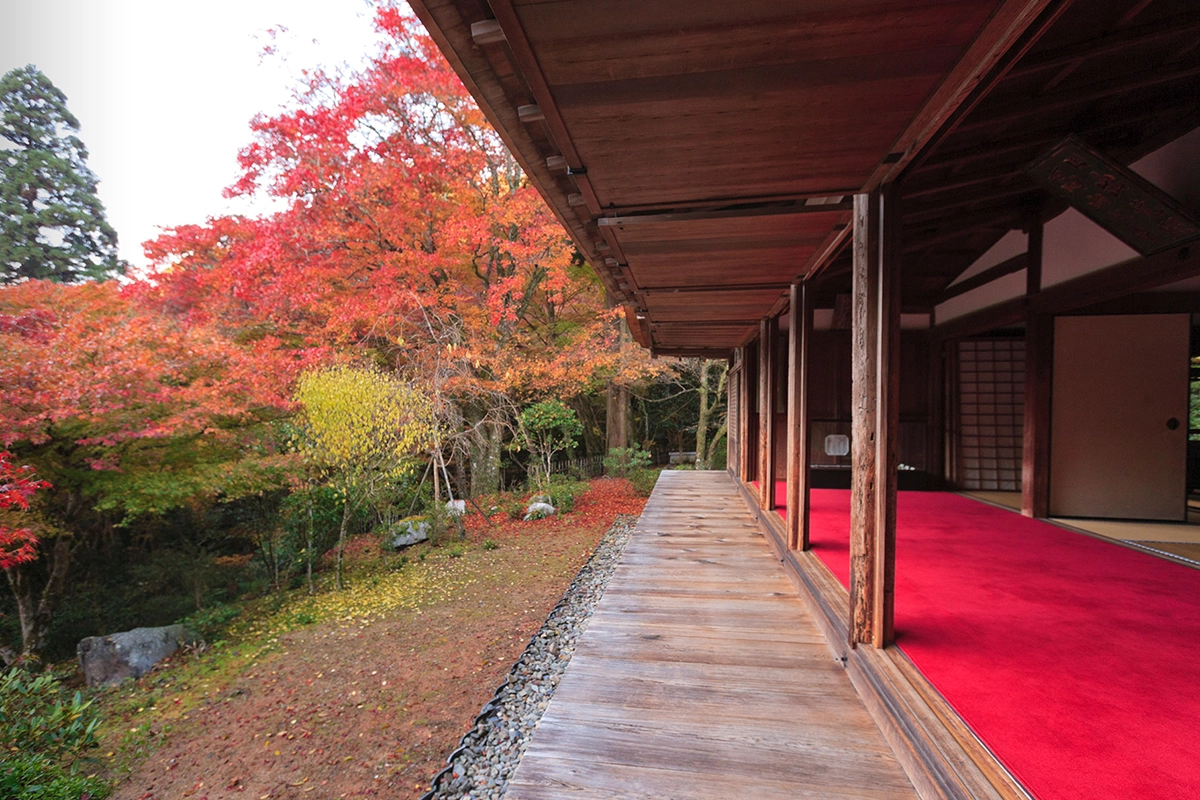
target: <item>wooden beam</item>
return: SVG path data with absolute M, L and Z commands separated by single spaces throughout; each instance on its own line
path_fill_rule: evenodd
M 600 202 L 586 174 L 586 169 L 562 119 L 547 82 L 511 0 L 490 0 L 489 4 L 494 14 L 518 69 L 535 100 L 549 132 L 561 155 L 566 159 L 568 170 L 574 177 L 585 205 L 592 215 L 600 214 Z
M 1200 242 L 1144 257 L 1139 257 L 1046 288 L 1031 297 L 1018 297 L 940 324 L 929 332 L 933 341 L 945 341 L 980 334 L 988 331 L 1021 323 L 1025 318 L 1026 312 L 1053 316 L 1112 301 L 1200 275 Z
M 1195 12 L 1186 12 L 1147 25 L 1127 28 L 1086 41 L 1044 52 L 1024 60 L 1009 73 L 1010 77 L 1025 77 L 1051 69 L 1072 65 L 1080 61 L 1163 40 L 1185 37 L 1200 29 L 1200 15 Z
M 1031 311 L 1040 314 L 1058 314 L 1081 307 L 1103 302 L 1126 295 L 1155 288 L 1200 275 L 1200 242 L 1188 244 L 1148 256 L 1133 259 L 1044 289 L 1031 299 Z
M 787 481 L 786 510 L 787 548 L 793 550 L 809 550 L 810 484 L 810 421 L 811 413 L 808 388 L 810 373 L 809 353 L 813 329 L 813 286 L 806 281 L 792 285 L 790 292 L 787 412 Z
M 848 633 L 851 647 L 865 642 L 881 648 L 894 642 L 894 602 L 899 366 L 899 244 L 900 220 L 895 188 L 891 186 L 855 197 L 852 334 L 852 454 L 850 561 L 850 622 Z
M 1025 167 L 1024 173 L 1114 236 L 1144 255 L 1172 248 L 1200 238 L 1200 220 L 1170 195 L 1132 170 L 1071 134 Z
M 1114 314 L 1175 314 L 1179 313 L 1200 314 L 1200 291 L 1145 292 L 1121 297 L 1089 306 L 1082 307 L 1064 313 L 1071 314 L 1099 315 Z
M 769 317 L 760 321 L 759 352 L 759 445 L 758 452 L 759 464 L 758 475 L 761 507 L 768 510 L 775 508 L 774 424 L 776 388 L 776 346 L 778 330 L 777 318 Z
M 639 288 L 638 294 L 649 297 L 673 294 L 706 293 L 717 293 L 726 294 L 744 292 L 783 291 L 790 289 L 791 283 L 785 282 L 768 282 L 764 283 L 740 283 L 736 285 L 714 285 L 646 287 Z
M 840 223 L 833 227 L 822 242 L 809 258 L 800 274 L 801 278 L 805 280 L 815 279 L 819 275 L 834 261 L 850 239 L 851 225 Z
M 1040 37 L 1058 15 L 1070 4 L 1070 0 L 1006 0 L 1000 6 L 951 71 L 891 148 L 891 157 L 878 167 L 864 186 L 864 191 L 870 191 L 897 178 L 921 153 L 952 130 L 955 123 L 960 120 Z
M 640 212 L 612 213 L 606 210 L 607 216 L 601 217 L 596 221 L 600 228 L 688 221 L 696 221 L 776 216 L 783 215 L 849 212 L 852 204 L 845 202 L 833 204 L 810 205 L 805 202 L 792 202 L 781 204 L 739 206 L 730 208 L 686 210 L 666 212 Z
M 728 359 L 734 348 L 692 347 L 668 347 L 654 346 L 650 348 L 652 357 L 706 358 L 704 359 L 723 360 Z
M 990 108 L 986 116 L 980 115 L 965 123 L 958 129 L 960 133 L 975 132 L 994 127 L 1001 127 L 1049 112 L 1058 111 L 1092 103 L 1108 97 L 1154 88 L 1160 85 L 1190 79 L 1200 75 L 1200 64 L 1192 61 L 1168 69 L 1156 65 L 1150 69 L 1131 74 L 1127 73 L 1082 87 L 1073 86 L 1069 89 L 1049 93 L 1032 100 L 1024 98 Z
M 1008 275 L 1026 268 L 1026 253 L 1021 253 L 981 272 L 971 277 L 950 285 L 944 289 L 936 302 L 937 304 L 985 285 L 1001 277 Z
M 1040 209 L 1031 215 L 1027 228 L 1027 252 L 1025 256 L 1026 278 L 1026 295 L 1033 296 L 1040 292 L 1042 287 L 1043 256 L 1044 246 L 1044 223 Z
M 1024 320 L 1028 301 L 1026 297 L 1018 297 L 938 324 L 930 330 L 929 334 L 932 341 L 948 341 L 977 335 L 1000 328 L 1021 324 Z

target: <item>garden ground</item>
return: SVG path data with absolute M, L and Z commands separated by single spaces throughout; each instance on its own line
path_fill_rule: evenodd
M 104 700 L 111 721 L 102 749 L 111 769 L 128 773 L 113 795 L 122 800 L 165 800 L 169 798 L 418 798 L 429 788 L 429 783 L 618 514 L 639 514 L 645 499 L 635 495 L 625 479 L 599 479 L 566 516 L 526 523 L 507 520 L 490 525 L 477 514 L 467 520 L 467 540 L 432 549 L 401 566 L 394 555 L 387 570 L 358 569 L 346 592 L 290 598 L 272 613 L 235 624 L 228 643 L 202 654 L 184 654 L 134 684 L 125 685 Z M 359 564 L 385 564 L 373 540 L 363 539 L 357 557 Z

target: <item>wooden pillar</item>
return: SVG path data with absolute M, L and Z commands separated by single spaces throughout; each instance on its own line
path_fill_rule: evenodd
M 759 444 L 758 451 L 759 463 L 758 476 L 760 491 L 760 507 L 769 510 L 775 508 L 774 423 L 777 389 L 776 385 L 777 363 L 776 350 L 778 326 L 776 318 L 767 318 L 760 321 L 759 356 Z
M 751 418 L 754 413 L 755 401 L 753 391 L 757 388 L 750 385 L 755 371 L 752 369 L 750 348 L 742 347 L 742 369 L 739 377 L 740 413 L 738 422 L 740 426 L 739 441 L 739 477 L 743 482 L 750 481 L 753 471 L 751 465 L 756 453 L 757 441 L 751 441 Z
M 850 615 L 849 638 L 851 646 L 866 642 L 881 648 L 894 642 L 895 545 L 899 387 L 900 252 L 899 241 L 900 222 L 895 187 L 890 185 L 871 193 L 854 196 L 854 241 L 852 283 L 852 481 L 850 547 Z
M 926 471 L 942 480 L 946 478 L 946 462 L 945 458 L 946 444 L 946 391 L 945 346 L 936 342 L 930 342 L 929 351 L 929 368 L 927 401 L 929 405 L 929 411 L 926 440 Z
M 792 284 L 790 291 L 789 332 L 789 382 L 787 394 L 787 467 L 786 524 L 789 549 L 806 551 L 809 547 L 810 475 L 810 411 L 808 388 L 810 370 L 809 355 L 813 326 L 813 289 L 807 282 Z
M 1026 311 L 1022 486 L 1022 514 L 1029 517 L 1043 518 L 1049 515 L 1050 421 L 1054 346 L 1053 342 L 1054 316 L 1034 314 Z M 1039 215 L 1032 220 L 1029 229 L 1027 263 L 1027 296 L 1031 297 L 1040 291 L 1043 248 L 1043 226 Z

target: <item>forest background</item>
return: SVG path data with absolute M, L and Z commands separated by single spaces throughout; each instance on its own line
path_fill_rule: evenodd
M 301 587 L 349 535 L 372 530 L 386 537 L 409 514 L 437 514 L 448 496 L 489 508 L 505 504 L 504 491 L 548 491 L 557 473 L 595 474 L 607 454 L 611 464 L 666 460 L 670 451 L 697 451 L 700 466 L 724 466 L 724 362 L 653 360 L 633 343 L 598 281 L 428 37 L 399 4 L 383 1 L 375 17 L 385 42 L 364 69 L 343 76 L 314 71 L 288 111 L 255 119 L 232 194 L 277 197 L 283 210 L 257 217 L 226 216 L 172 229 L 145 246 L 153 268 L 142 277 L 125 276 L 104 218 L 66 100 L 36 69 L 5 75 L 3 241 L 0 263 L 0 451 L 0 557 L 10 591 L 0 599 L 0 653 L 6 661 L 69 658 L 81 637 L 210 614 L 242 596 Z

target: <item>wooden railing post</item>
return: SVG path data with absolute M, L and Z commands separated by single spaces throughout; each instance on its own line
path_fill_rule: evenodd
M 759 445 L 758 450 L 759 464 L 758 475 L 761 507 L 768 510 L 775 508 L 774 423 L 776 400 L 776 348 L 778 325 L 775 318 L 767 318 L 760 321 L 759 356 Z
M 807 282 L 792 284 L 790 292 L 789 329 L 789 379 L 787 397 L 787 480 L 786 520 L 788 547 L 794 550 L 807 550 L 809 545 L 810 473 L 810 408 L 808 400 L 809 356 L 813 325 L 813 291 Z
M 895 187 L 886 186 L 877 191 L 855 196 L 852 290 L 852 470 L 850 560 L 850 644 L 870 643 L 879 648 L 894 642 L 895 547 L 899 370 L 899 215 Z

